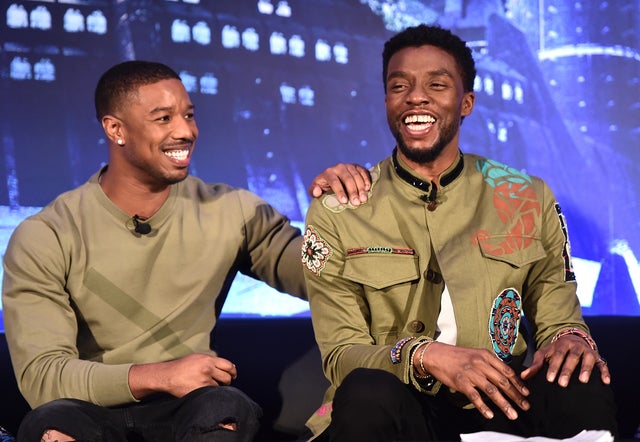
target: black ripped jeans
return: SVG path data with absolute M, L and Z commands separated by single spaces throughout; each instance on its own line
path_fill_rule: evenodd
M 259 428 L 259 420 L 262 415 L 262 409 L 244 393 L 234 387 L 223 386 L 200 388 L 181 398 L 166 396 L 123 407 L 105 408 L 87 402 L 74 399 L 59 399 L 43 405 L 29 412 L 20 425 L 17 438 L 17 442 L 40 442 L 44 431 L 48 429 L 57 430 L 74 438 L 79 442 L 109 442 L 138 441 L 169 442 L 186 441 L 190 442 L 209 441 L 252 441 Z M 221 423 L 237 423 L 237 432 L 220 427 Z

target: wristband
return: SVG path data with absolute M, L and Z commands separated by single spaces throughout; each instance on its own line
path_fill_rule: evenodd
M 561 330 L 552 338 L 551 343 L 555 342 L 561 337 L 568 335 L 575 335 L 580 337 L 587 342 L 593 351 L 598 352 L 598 348 L 595 342 L 591 336 L 584 331 L 578 328 L 566 328 Z

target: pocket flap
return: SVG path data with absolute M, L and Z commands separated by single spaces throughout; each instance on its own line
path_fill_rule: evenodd
M 344 277 L 361 284 L 370 286 L 376 289 L 382 289 L 396 284 L 413 281 L 419 279 L 419 260 L 417 256 L 413 255 L 385 254 L 365 254 L 348 257 L 345 261 Z

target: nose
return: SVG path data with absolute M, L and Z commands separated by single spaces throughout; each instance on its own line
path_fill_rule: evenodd
M 188 118 L 179 118 L 174 120 L 175 124 L 173 134 L 174 138 L 179 139 L 188 139 L 195 140 L 198 135 L 198 129 L 195 120 L 192 118 Z
M 425 104 L 431 102 L 428 94 L 426 88 L 419 84 L 416 84 L 412 86 L 407 95 L 407 102 L 415 104 Z

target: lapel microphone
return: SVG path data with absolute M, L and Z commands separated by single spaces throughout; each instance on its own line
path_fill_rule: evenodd
M 152 231 L 150 224 L 141 221 L 140 217 L 136 214 L 135 214 L 132 219 L 134 226 L 134 231 L 139 234 L 144 235 L 148 234 Z

